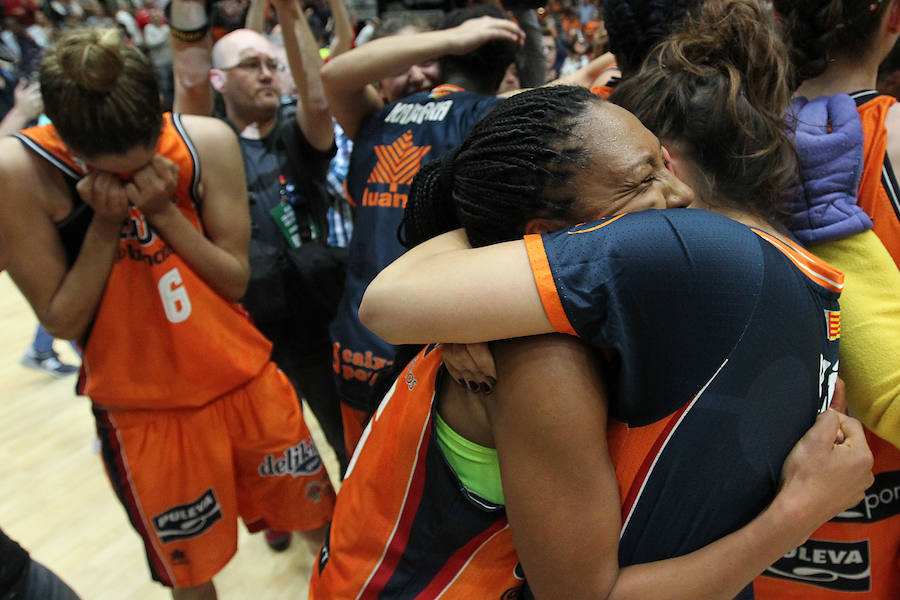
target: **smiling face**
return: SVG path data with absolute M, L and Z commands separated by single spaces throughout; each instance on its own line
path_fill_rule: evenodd
M 235 31 L 223 37 L 213 48 L 213 68 L 210 77 L 213 86 L 222 96 L 229 111 L 242 116 L 246 121 L 262 121 L 272 118 L 280 105 L 281 91 L 279 79 L 279 70 L 283 67 L 275 50 L 267 39 L 256 32 L 244 29 Z
M 379 81 L 380 92 L 386 104 L 418 92 L 429 90 L 439 83 L 440 72 L 438 60 L 431 60 L 410 67 L 402 72 Z M 407 26 L 397 31 L 396 35 L 406 35 L 423 31 L 417 27 L 413 26 Z
M 658 139 L 629 112 L 608 102 L 591 103 L 578 127 L 580 142 L 587 149 L 587 169 L 580 170 L 572 182 L 579 205 L 574 210 L 576 218 L 586 221 L 626 212 L 635 212 L 643 210 L 687 207 L 694 199 L 693 191 L 675 175 L 667 152 Z

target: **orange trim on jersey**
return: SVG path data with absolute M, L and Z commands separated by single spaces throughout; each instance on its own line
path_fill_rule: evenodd
M 531 268 L 544 310 L 551 324 L 556 331 L 577 336 L 565 313 L 555 285 L 541 236 L 537 234 L 528 234 L 524 238 Z
M 840 271 L 792 242 L 779 240 L 773 236 L 755 228 L 750 228 L 756 234 L 767 241 L 778 249 L 784 254 L 805 274 L 815 283 L 839 294 L 844 288 L 844 274 Z
M 446 83 L 437 86 L 430 91 L 430 97 L 434 98 L 438 98 L 442 97 L 451 93 L 465 91 L 465 89 L 459 86 L 452 84 L 446 84 Z
M 888 112 L 897 101 L 893 96 L 879 95 L 866 101 L 857 108 L 863 127 L 864 145 L 863 150 L 864 166 L 858 190 L 858 204 L 872 219 L 873 229 L 896 263 L 900 264 L 900 190 L 894 189 L 894 180 L 893 173 L 888 173 L 887 139 L 888 134 L 885 122 Z M 899 165 L 890 164 L 895 170 Z
M 499 534 L 509 529 L 509 524 L 504 520 L 499 520 L 459 549 L 451 556 L 425 589 L 416 596 L 417 600 L 434 600 L 440 597 L 447 590 L 464 567 L 473 560 L 478 551 Z
M 594 86 L 590 88 L 590 92 L 595 95 L 603 99 L 608 99 L 614 91 L 612 87 L 607 85 L 601 86 Z
M 645 442 L 652 440 L 652 443 L 644 455 L 644 459 L 633 474 L 633 478 L 627 487 L 628 491 L 622 498 L 621 512 L 622 518 L 622 534 L 628 526 L 635 505 L 649 478 L 650 474 L 677 426 L 689 408 L 693 405 L 695 400 L 684 406 L 675 413 L 661 422 L 649 425 L 645 428 L 633 429 L 630 431 L 634 432 L 646 429 L 644 437 Z M 620 489 L 624 487 L 624 482 L 620 481 Z M 638 442 L 637 438 L 631 441 Z
M 606 220 L 595 226 L 584 229 L 578 229 L 582 224 L 574 227 L 567 231 L 567 235 L 581 234 L 595 231 L 600 229 L 610 224 L 630 213 L 623 213 L 616 216 Z

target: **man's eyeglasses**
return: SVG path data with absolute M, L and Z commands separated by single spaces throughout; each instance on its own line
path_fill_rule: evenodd
M 267 58 L 263 60 L 258 57 L 249 57 L 242 60 L 234 66 L 222 69 L 226 71 L 234 69 L 240 69 L 245 71 L 260 72 L 263 65 L 272 73 L 285 70 L 285 65 L 273 58 Z

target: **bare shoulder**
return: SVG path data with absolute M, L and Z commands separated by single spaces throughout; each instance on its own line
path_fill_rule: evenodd
M 895 165 L 895 172 L 900 163 L 900 103 L 894 103 L 888 111 L 885 121 L 885 125 L 887 132 L 887 151 L 893 165 Z
M 181 114 L 180 119 L 186 131 L 196 146 L 211 149 L 222 144 L 237 145 L 237 136 L 231 127 L 221 119 L 203 116 Z
M 3 159 L 0 163 L 0 177 L 6 178 L 8 176 L 16 173 L 20 173 L 24 169 L 28 169 L 32 168 L 33 159 L 30 152 L 26 149 L 20 141 L 10 136 L 0 138 L 0 155 Z
M 243 182 L 243 164 L 237 136 L 231 127 L 225 122 L 217 118 L 193 115 L 181 115 L 181 122 L 196 150 L 202 167 L 203 179 L 201 186 L 201 193 L 205 198 L 207 187 L 218 181 L 231 185 L 236 183 L 238 178 Z
M 3 202 L 5 207 L 18 206 L 25 210 L 31 211 L 40 208 L 47 212 L 53 220 L 58 220 L 66 215 L 72 206 L 60 173 L 47 162 L 25 147 L 23 143 L 12 137 L 0 138 L 0 155 L 3 159 L 0 163 L 0 189 L 4 189 Z

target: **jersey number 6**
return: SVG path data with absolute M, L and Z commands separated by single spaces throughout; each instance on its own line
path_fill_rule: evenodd
M 186 290 L 182 284 L 182 279 L 177 267 L 173 268 L 162 276 L 158 283 L 158 290 L 160 295 L 167 319 L 173 323 L 178 323 L 184 321 L 190 316 L 192 308 L 190 300 Z

